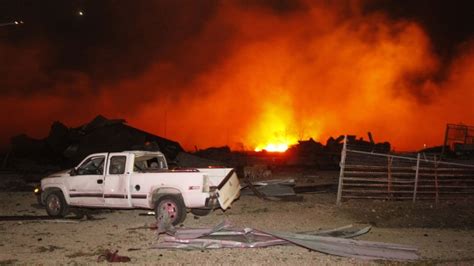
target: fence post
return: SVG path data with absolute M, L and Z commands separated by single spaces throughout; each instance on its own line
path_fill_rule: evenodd
M 438 174 L 438 165 L 439 161 L 437 161 L 437 158 L 435 154 L 434 158 L 435 176 L 434 175 L 435 187 L 435 203 L 438 204 L 439 202 L 439 191 Z
M 343 147 L 341 152 L 340 171 L 338 187 L 337 198 L 337 205 L 339 206 L 341 204 L 342 194 L 343 181 L 345 165 L 347 149 L 347 135 L 345 135 L 344 138 Z
M 388 199 L 392 199 L 393 194 L 392 191 L 392 175 L 391 171 L 393 159 L 394 158 L 390 156 L 386 158 L 388 159 L 387 173 L 387 185 Z
M 417 156 L 417 161 L 416 168 L 415 179 L 413 195 L 413 204 L 416 200 L 416 198 L 418 183 L 419 173 L 420 157 L 420 153 L 418 153 Z

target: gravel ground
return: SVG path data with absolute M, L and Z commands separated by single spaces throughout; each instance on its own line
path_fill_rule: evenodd
M 345 202 L 340 208 L 335 205 L 335 193 L 322 193 L 320 194 L 305 194 L 303 202 L 278 202 L 264 201 L 252 196 L 243 196 L 226 211 L 217 210 L 207 216 L 198 218 L 189 213 L 184 223 L 184 227 L 211 227 L 225 219 L 229 220 L 236 226 L 293 232 L 333 228 L 349 224 L 361 227 L 370 223 L 373 227 L 371 231 L 358 239 L 413 245 L 419 248 L 420 260 L 414 264 L 454 264 L 470 265 L 474 264 L 474 213 L 470 203 L 450 203 L 440 206 L 434 206 L 429 203 L 420 203 L 416 205 L 406 202 L 356 201 Z M 292 265 L 359 264 L 363 265 L 380 264 L 397 265 L 402 263 L 386 261 L 369 261 L 331 256 L 294 246 L 284 246 L 256 249 L 228 249 L 196 251 L 149 249 L 157 239 L 156 232 L 147 228 L 154 222 L 154 217 L 138 215 L 144 210 L 105 210 L 92 215 L 96 220 L 82 220 L 69 223 L 49 221 L 0 221 L 0 265 L 9 264 L 96 264 L 98 256 L 104 249 L 119 250 L 120 255 L 130 256 L 132 264 L 189 264 Z M 46 215 L 45 211 L 38 206 L 32 193 L 20 192 L 0 192 L 1 207 L 0 216 L 23 215 Z

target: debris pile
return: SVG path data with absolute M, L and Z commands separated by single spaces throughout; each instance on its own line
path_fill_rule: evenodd
M 251 182 L 246 175 L 245 182 L 242 187 L 241 195 L 254 195 L 260 198 L 270 200 L 301 200 L 301 197 L 297 197 L 295 191 L 294 192 L 295 180 L 293 179 L 285 179 L 271 180 L 259 181 Z
M 123 119 L 108 119 L 99 115 L 90 122 L 76 128 L 69 128 L 60 122 L 53 122 L 48 136 L 43 139 L 33 139 L 24 134 L 13 137 L 11 141 L 12 147 L 9 157 L 8 163 L 10 168 L 25 169 L 30 169 L 34 168 L 55 170 L 70 167 L 75 165 L 87 155 L 98 152 L 116 152 L 126 150 L 135 150 L 139 149 L 148 150 L 158 150 L 164 153 L 169 161 L 173 161 L 179 153 L 184 151 L 178 142 L 166 139 L 127 125 Z
M 287 164 L 293 165 L 310 166 L 315 166 L 320 169 L 338 169 L 339 167 L 340 156 L 343 145 L 344 135 L 342 135 L 336 138 L 331 137 L 327 140 L 325 145 L 312 139 L 299 141 L 296 145 L 290 147 L 287 152 L 288 156 Z M 364 140 L 362 137 L 358 139 L 355 135 L 347 135 L 348 144 L 353 147 L 357 147 L 358 150 L 382 153 L 387 153 L 391 151 L 391 146 L 389 142 L 375 143 L 370 132 L 368 133 L 369 141 Z
M 158 238 L 160 241 L 154 244 L 151 248 L 162 249 L 186 249 L 191 250 L 195 249 L 202 250 L 207 249 L 230 248 L 256 248 L 273 246 L 278 245 L 294 245 L 306 248 L 311 250 L 333 255 L 371 260 L 380 259 L 405 261 L 418 259 L 417 248 L 404 245 L 348 239 L 368 233 L 371 228 L 367 227 L 357 230 L 348 230 L 353 226 L 346 226 L 330 230 L 315 232 L 292 233 L 262 230 L 247 228 L 233 228 L 229 222 L 225 221 L 212 228 L 191 229 L 183 228 L 179 228 L 169 232 L 163 237 Z

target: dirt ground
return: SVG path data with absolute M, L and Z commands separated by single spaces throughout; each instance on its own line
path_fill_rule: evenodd
M 420 260 L 411 264 L 454 264 L 474 265 L 474 208 L 470 202 L 444 203 L 437 206 L 429 202 L 421 202 L 414 205 L 410 202 L 354 201 L 344 202 L 340 208 L 335 205 L 336 195 L 334 191 L 324 193 L 304 194 L 302 202 L 277 202 L 261 200 L 253 196 L 243 196 L 226 211 L 217 210 L 207 216 L 196 218 L 189 212 L 184 227 L 212 227 L 226 218 L 236 226 L 293 232 L 333 228 L 350 224 L 360 227 L 368 224 L 373 226 L 371 231 L 358 239 L 413 245 L 419 248 Z M 395 265 L 403 263 L 386 261 L 369 261 L 331 256 L 294 246 L 284 246 L 256 249 L 228 249 L 196 251 L 149 249 L 157 239 L 156 232 L 147 228 L 154 222 L 153 216 L 140 216 L 145 210 L 106 210 L 93 213 L 94 220 L 67 220 L 70 222 L 40 221 L 5 221 L 5 216 L 0 223 L 0 264 L 95 264 L 99 255 L 106 249 L 119 250 L 120 255 L 130 256 L 132 264 L 227 264 L 250 265 L 302 264 L 306 265 L 337 264 L 382 264 Z M 0 216 L 35 215 L 47 215 L 37 203 L 31 192 L 0 192 L 1 209 Z

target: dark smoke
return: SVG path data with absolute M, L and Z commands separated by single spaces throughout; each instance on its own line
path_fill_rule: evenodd
M 269 110 L 288 108 L 296 110 L 287 113 L 289 123 L 296 116 L 298 121 L 312 121 L 308 127 L 317 127 L 317 120 L 329 117 L 341 124 L 321 124 L 319 130 L 326 134 L 350 125 L 340 120 L 343 105 L 351 100 L 347 93 L 377 96 L 376 89 L 387 93 L 387 100 L 398 100 L 409 108 L 429 107 L 443 96 L 441 91 L 459 87 L 462 92 L 469 86 L 468 72 L 471 53 L 465 55 L 463 47 L 473 38 L 472 1 L 349 0 L 345 1 L 255 0 L 218 1 L 214 0 L 132 0 L 0 0 L 0 21 L 24 20 L 24 25 L 0 27 L 0 97 L 2 109 L 1 123 L 7 125 L 1 134 L 0 145 L 6 143 L 11 135 L 23 132 L 44 135 L 52 121 L 59 119 L 73 127 L 90 120 L 99 113 L 112 118 L 123 118 L 162 132 L 171 132 L 191 145 L 207 137 L 206 145 L 214 145 L 217 137 L 223 142 L 235 136 L 236 141 L 247 142 L 250 129 L 260 128 L 255 121 L 265 108 Z M 346 117 L 363 132 L 373 126 L 378 117 L 367 119 L 367 113 L 359 116 L 366 126 Z M 205 126 L 204 122 L 214 126 L 213 133 L 203 132 L 200 137 L 195 132 Z M 227 124 L 240 125 L 238 129 L 219 134 Z M 366 82 L 377 88 L 369 95 Z M 458 70 L 463 78 L 454 75 L 453 69 Z M 381 131 L 388 134 L 384 125 L 379 125 Z M 445 123 L 446 118 L 438 118 L 437 123 Z M 399 136 L 412 134 L 407 129 Z M 406 129 L 416 122 L 407 122 Z M 308 128 L 308 135 L 315 136 Z M 7 115 L 16 111 L 16 116 Z
M 56 85 L 81 81 L 84 77 L 91 82 L 87 84 L 97 89 L 116 84 L 123 80 L 132 79 L 140 75 L 152 65 L 158 62 L 169 66 L 170 71 L 164 71 L 163 78 L 182 83 L 188 82 L 224 56 L 226 43 L 226 34 L 216 34 L 215 39 L 208 39 L 208 47 L 192 45 L 200 35 L 203 27 L 215 14 L 218 5 L 217 1 L 115 1 L 111 0 L 101 1 L 9 1 L 7 5 L 4 0 L 0 17 L 9 19 L 20 18 L 26 23 L 20 27 L 2 28 L 1 51 L 3 61 L 1 72 L 3 77 L 0 82 L 3 94 L 56 93 Z M 84 17 L 76 14 L 83 9 Z M 21 75 L 24 80 L 18 80 Z M 212 48 L 212 52 L 205 51 Z M 69 92 L 72 96 L 76 92 Z

